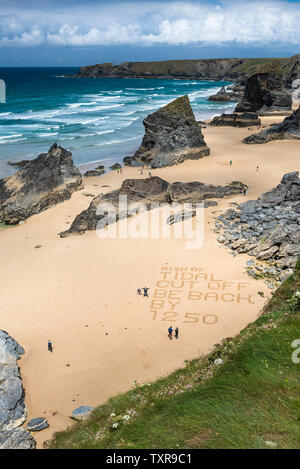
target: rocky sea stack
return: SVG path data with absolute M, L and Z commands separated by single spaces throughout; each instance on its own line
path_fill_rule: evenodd
M 208 99 L 209 101 L 220 102 L 236 102 L 240 101 L 243 95 L 241 92 L 229 91 L 228 92 L 224 85 L 215 95 L 211 95 Z
M 233 182 L 225 186 L 219 186 L 209 185 L 199 182 L 182 183 L 178 182 L 171 184 L 164 180 L 158 177 L 151 177 L 146 179 L 129 179 L 124 181 L 120 189 L 104 195 L 99 195 L 93 199 L 89 207 L 78 215 L 74 220 L 71 226 L 67 231 L 60 233 L 60 237 L 64 238 L 71 235 L 82 234 L 86 231 L 91 230 L 96 230 L 99 221 L 103 224 L 102 228 L 121 219 L 128 218 L 136 214 L 136 204 L 141 203 L 146 210 L 150 210 L 153 203 L 166 204 L 177 203 L 181 204 L 186 203 L 198 203 L 203 202 L 205 206 L 212 205 L 208 199 L 214 199 L 221 198 L 242 192 L 247 186 L 240 182 Z M 119 206 L 119 196 L 127 195 L 127 206 Z M 108 217 L 107 212 L 113 205 L 116 216 Z M 214 205 L 218 205 L 214 200 Z
M 157 168 L 177 164 L 189 159 L 199 159 L 209 155 L 210 151 L 204 141 L 203 135 L 191 108 L 188 96 L 183 96 L 178 98 L 149 116 L 143 121 L 145 128 L 145 134 L 141 145 L 132 158 L 125 158 L 123 162 L 127 165 L 134 165 L 135 162 L 149 165 L 153 168 Z
M 247 78 L 244 95 L 241 102 L 236 107 L 236 112 L 262 112 L 274 110 L 284 110 L 291 109 L 292 101 L 291 90 L 286 89 L 284 85 L 283 75 L 283 71 L 280 65 L 277 61 L 276 61 L 258 66 Z
M 243 113 L 239 113 L 225 114 L 225 113 L 220 116 L 215 116 L 209 125 L 216 126 L 225 126 L 242 127 L 257 126 L 261 126 L 261 121 L 256 113 L 245 112 Z
M 298 171 L 283 176 L 281 182 L 277 187 L 261 196 L 256 200 L 248 201 L 227 212 L 219 217 L 216 226 L 221 235 L 218 241 L 226 245 L 237 253 L 246 253 L 260 261 L 267 261 L 273 265 L 272 271 L 274 276 L 279 275 L 284 270 L 293 269 L 300 255 L 300 183 Z
M 273 140 L 288 139 L 300 139 L 300 106 L 293 114 L 285 118 L 282 122 L 260 132 L 256 134 L 253 134 L 247 137 L 243 141 L 243 143 L 250 144 L 259 144 L 266 143 Z
M 70 198 L 73 192 L 82 188 L 82 177 L 78 169 L 74 166 L 71 153 L 54 143 L 47 153 L 40 154 L 37 158 L 31 161 L 12 176 L 0 180 L 0 220 L 8 224 L 16 224 L 35 214 L 39 213 L 61 202 Z

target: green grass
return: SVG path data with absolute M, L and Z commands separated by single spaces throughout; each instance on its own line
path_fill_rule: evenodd
M 221 344 L 217 344 L 211 354 L 186 364 L 185 368 L 177 371 L 166 378 L 149 385 L 136 386 L 133 390 L 115 397 L 96 409 L 87 421 L 74 425 L 65 431 L 56 434 L 54 440 L 49 444 L 50 448 L 232 448 L 269 448 L 267 442 L 274 443 L 279 448 L 300 448 L 300 402 L 299 395 L 300 373 L 300 364 L 293 363 L 291 356 L 294 350 L 291 346 L 292 341 L 300 338 L 300 311 L 291 307 L 289 300 L 300 287 L 300 260 L 294 274 L 277 290 L 259 318 L 234 338 L 225 339 Z M 129 422 L 125 424 L 122 416 L 132 414 Z M 224 360 L 221 365 L 214 364 L 215 359 L 220 357 Z M 112 428 L 113 422 L 121 422 L 116 430 Z

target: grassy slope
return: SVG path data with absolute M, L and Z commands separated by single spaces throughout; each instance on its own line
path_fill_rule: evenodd
M 149 385 L 136 386 L 133 390 L 109 400 L 107 404 L 97 408 L 89 420 L 73 426 L 66 431 L 57 434 L 51 445 L 52 448 L 268 448 L 266 441 L 276 443 L 278 448 L 300 448 L 300 402 L 299 397 L 300 365 L 292 362 L 291 355 L 294 350 L 291 346 L 291 342 L 300 337 L 300 312 L 291 311 L 287 301 L 296 290 L 300 290 L 300 260 L 293 275 L 277 291 L 258 319 L 247 327 L 236 337 L 227 339 L 215 347 L 210 355 L 188 363 L 184 369 L 177 371 L 166 378 Z M 129 423 L 124 424 L 122 417 L 127 414 L 132 414 Z M 222 357 L 223 364 L 215 366 L 214 361 L 218 357 Z M 112 430 L 112 423 L 122 420 L 117 429 Z M 111 412 L 117 416 L 111 417 Z

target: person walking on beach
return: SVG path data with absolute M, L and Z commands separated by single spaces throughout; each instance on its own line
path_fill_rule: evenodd
M 170 340 L 172 340 L 172 336 L 173 332 L 172 326 L 170 326 L 168 330 L 168 336 Z
M 247 189 L 246 188 L 243 190 L 244 196 L 246 196 Z
M 143 295 L 144 297 L 148 297 L 148 292 L 149 288 L 148 287 L 144 287 L 143 289 L 144 293 Z
M 141 290 L 139 287 L 137 290 L 137 294 L 140 295 L 141 295 Z
M 52 352 L 53 350 L 52 342 L 49 340 L 48 341 L 48 351 Z
M 149 177 L 152 177 L 152 175 L 150 171 L 149 173 Z
M 230 166 L 232 166 L 232 160 L 230 160 Z
M 259 166 L 257 166 L 256 171 L 257 173 L 259 170 Z
M 178 327 L 176 327 L 174 335 L 177 340 L 178 338 L 179 331 Z

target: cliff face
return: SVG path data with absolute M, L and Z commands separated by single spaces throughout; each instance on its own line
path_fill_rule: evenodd
M 218 79 L 216 80 L 227 79 L 233 79 L 239 76 L 239 72 L 235 71 L 235 67 L 242 65 L 245 59 L 232 58 L 234 59 L 214 59 L 192 60 L 180 60 L 152 62 L 125 62 L 115 66 L 111 63 L 106 63 L 82 67 L 78 73 L 78 77 L 90 77 L 94 78 L 109 77 L 113 77 L 120 78 L 124 77 L 137 78 L 164 78 L 164 77 L 179 78 Z
M 252 73 L 247 77 L 244 95 L 241 102 L 237 105 L 236 110 L 238 112 L 249 112 L 264 111 L 269 109 L 273 110 L 282 109 L 291 109 L 292 102 L 291 93 L 284 86 L 283 71 L 278 61 L 274 61 L 273 63 L 260 66 Z
M 175 60 L 150 62 L 124 62 L 118 65 L 110 63 L 103 63 L 81 67 L 76 76 L 83 78 L 102 78 L 104 77 L 125 78 L 190 78 L 202 80 L 204 79 L 219 80 L 238 80 L 243 86 L 245 83 L 245 78 L 251 74 L 257 66 L 273 63 L 274 59 L 264 58 L 228 58 L 224 59 Z M 300 78 L 300 54 L 289 58 L 280 58 L 278 61 L 283 72 L 283 80 L 286 87 L 290 88 L 293 79 Z

